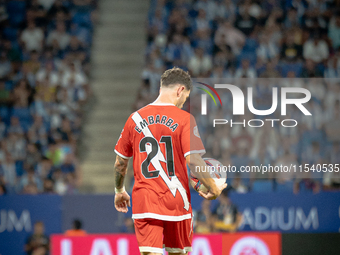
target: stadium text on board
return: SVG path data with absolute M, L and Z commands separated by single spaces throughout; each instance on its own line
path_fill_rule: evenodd
M 307 103 L 311 99 L 311 95 L 310 91 L 304 88 L 286 87 L 281 88 L 281 116 L 287 116 L 287 105 L 295 105 L 304 115 L 308 116 L 312 115 L 303 104 Z M 276 122 L 280 123 L 282 127 L 296 127 L 298 124 L 297 120 L 293 119 L 271 119 L 253 119 L 240 121 L 236 121 L 224 119 L 213 119 L 213 128 L 217 125 L 224 125 L 229 123 L 231 127 L 238 125 L 253 127 L 262 127 L 265 122 L 271 122 L 271 126 L 274 127 L 274 123 Z M 218 89 L 228 89 L 231 93 L 233 100 L 233 115 L 244 115 L 245 113 L 244 107 L 245 103 L 245 98 L 242 90 L 237 86 L 229 84 L 215 84 L 214 87 Z M 272 104 L 270 109 L 264 110 L 255 109 L 253 102 L 253 87 L 247 87 L 247 103 L 249 111 L 255 115 L 262 116 L 267 116 L 273 114 L 276 110 L 278 106 L 278 87 L 272 87 Z M 201 94 L 201 115 L 207 115 L 207 94 Z M 287 98 L 288 93 L 297 93 L 304 94 L 304 98 Z M 222 101 L 214 88 L 214 91 L 220 101 L 222 106 Z M 213 96 L 209 93 L 209 94 L 214 100 Z M 216 101 L 214 99 L 215 105 L 216 105 Z M 209 88 L 213 88 L 210 85 Z M 208 86 L 208 85 L 201 83 L 202 84 Z

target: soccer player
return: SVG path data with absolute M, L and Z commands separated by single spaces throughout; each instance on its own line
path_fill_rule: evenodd
M 206 152 L 200 138 L 194 117 L 186 111 L 181 110 L 192 89 L 192 82 L 189 74 L 179 68 L 173 68 L 164 72 L 161 78 L 160 94 L 156 101 L 131 114 L 127 121 L 115 147 L 115 151 L 117 155 L 115 165 L 115 208 L 120 212 L 127 212 L 130 205 L 130 197 L 125 190 L 123 183 L 127 168 L 129 158 L 133 157 L 133 165 L 135 182 L 132 194 L 133 205 L 132 209 L 136 235 L 141 255 L 157 255 L 163 253 L 163 247 L 172 255 L 186 254 L 191 250 L 192 234 L 192 210 L 190 202 L 190 194 L 186 163 L 193 172 L 196 166 L 202 167 L 206 165 L 201 156 Z M 195 176 L 210 190 L 207 194 L 200 192 L 200 195 L 206 199 L 216 199 L 227 185 L 217 187 L 209 173 L 195 172 Z

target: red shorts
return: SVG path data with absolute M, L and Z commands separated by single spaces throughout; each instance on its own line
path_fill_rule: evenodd
M 192 219 L 188 219 L 181 221 L 165 221 L 154 219 L 147 218 L 149 219 L 135 219 L 134 221 L 135 231 L 140 251 L 141 252 L 148 252 L 159 253 L 163 254 L 163 248 L 164 246 L 166 251 L 176 253 L 186 253 L 192 251 L 191 244 L 192 243 L 193 231 Z

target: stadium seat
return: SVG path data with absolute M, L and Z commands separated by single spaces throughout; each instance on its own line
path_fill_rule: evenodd
M 294 182 L 292 181 L 285 181 L 287 182 L 280 184 L 282 183 L 278 183 L 277 182 L 275 191 L 278 192 L 293 192 L 294 184 Z
M 257 61 L 257 57 L 256 53 L 251 51 L 245 51 L 247 50 L 243 51 L 242 51 L 240 55 L 237 58 L 237 68 L 241 67 L 242 60 L 245 59 L 249 60 L 250 64 L 250 66 L 254 67 L 255 66 Z
M 299 192 L 302 193 L 311 193 L 314 191 L 310 188 L 307 188 L 304 182 L 300 182 L 299 185 Z
M 246 41 L 242 51 L 245 52 L 257 53 L 256 52 L 256 48 L 257 50 L 258 45 L 257 41 L 254 39 L 249 38 L 247 39 L 246 40 Z
M 22 176 L 24 173 L 24 165 L 23 161 L 16 161 L 15 164 L 16 172 L 17 176 Z
M 88 14 L 87 12 L 83 13 L 78 12 L 76 13 L 75 13 L 72 19 L 72 22 L 81 26 L 89 28 L 92 28 L 92 24 L 91 15 L 90 11 Z
M 11 41 L 12 42 L 17 40 L 18 33 L 18 29 L 11 27 L 6 27 L 3 29 L 3 33 L 4 37 L 5 38 Z
M 11 81 L 6 81 L 5 86 L 6 90 L 11 91 L 14 87 L 13 82 Z
M 272 192 L 273 190 L 273 181 L 269 180 L 257 180 L 253 182 L 252 189 L 253 192 L 260 193 Z
M 24 131 L 24 132 L 28 132 L 29 129 L 33 123 L 32 124 L 32 120 L 20 120 L 20 124 L 22 128 Z
M 292 71 L 294 72 L 296 77 L 299 77 L 302 71 L 303 65 L 302 63 L 293 63 L 291 64 L 283 63 L 280 65 L 281 73 L 282 77 L 287 77 L 288 72 Z
M 10 1 L 6 4 L 8 15 L 9 13 L 9 20 L 11 25 L 16 27 L 22 23 L 24 21 L 26 12 L 26 1 Z
M 0 109 L 0 115 L 3 120 L 8 118 L 9 114 L 8 108 L 5 106 L 1 106 Z
M 13 116 L 18 117 L 20 121 L 31 121 L 31 116 L 30 112 L 28 108 L 21 108 L 15 107 L 17 108 L 13 108 L 12 115 Z

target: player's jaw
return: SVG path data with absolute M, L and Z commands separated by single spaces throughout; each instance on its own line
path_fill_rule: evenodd
M 177 94 L 178 94 L 178 99 L 176 104 L 175 105 L 179 108 L 181 109 L 189 96 L 190 92 L 191 91 L 184 88 L 186 87 L 182 86 L 181 85 L 182 89 L 179 90 Z

